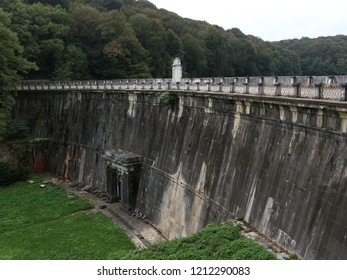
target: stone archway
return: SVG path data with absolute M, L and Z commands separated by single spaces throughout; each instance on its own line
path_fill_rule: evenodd
M 110 151 L 106 151 L 104 157 L 105 157 L 107 166 L 106 171 L 107 180 L 106 193 L 108 202 L 121 202 L 124 207 L 129 210 L 135 209 L 136 203 L 137 194 L 139 185 L 139 180 L 142 162 L 142 156 L 134 154 L 121 151 L 116 151 L 112 150 Z

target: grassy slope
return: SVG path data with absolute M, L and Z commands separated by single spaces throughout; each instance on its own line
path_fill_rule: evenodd
M 267 260 L 276 259 L 275 256 L 254 241 L 243 236 L 239 232 L 240 228 L 227 224 L 212 224 L 192 236 L 184 238 L 178 239 L 168 242 L 161 243 L 148 249 L 140 251 L 136 251 L 127 257 L 130 259 L 145 260 L 145 259 L 166 260 L 174 259 L 177 260 L 227 260 L 231 259 L 242 260 Z
M 121 259 L 134 249 L 133 245 L 119 228 L 115 227 L 111 221 L 101 213 L 72 215 L 73 213 L 92 208 L 89 202 L 71 194 L 67 194 L 65 189 L 53 187 L 39 188 L 40 178 L 35 178 L 35 183 L 31 184 L 24 182 L 14 184 L 8 187 L 0 187 L 0 259 Z M 194 235 L 168 242 L 164 242 L 145 250 L 132 252 L 127 258 L 132 259 L 161 259 L 165 260 L 176 259 L 210 260 L 223 259 L 275 259 L 275 256 L 253 241 L 242 236 L 238 228 L 228 224 L 212 224 Z
M 75 215 L 70 215 L 76 212 L 92 208 L 89 202 L 74 195 L 68 194 L 64 189 L 52 187 L 40 188 L 38 184 L 40 178 L 35 178 L 35 183 L 20 182 L 7 187 L 0 187 L 0 259 L 122 259 L 134 246 L 120 229 L 116 227 L 107 217 L 100 213 Z

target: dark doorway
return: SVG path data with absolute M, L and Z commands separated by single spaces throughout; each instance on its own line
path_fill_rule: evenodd
M 121 201 L 121 188 L 120 177 L 118 173 L 117 169 L 111 166 L 108 166 L 107 169 L 107 195 L 108 201 L 109 203 Z

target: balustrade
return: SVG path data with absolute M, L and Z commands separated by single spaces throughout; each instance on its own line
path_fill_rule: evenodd
M 48 90 L 93 90 L 108 91 L 127 90 L 150 91 L 186 91 L 205 92 L 236 95 L 241 94 L 299 98 L 347 101 L 346 93 L 347 91 L 347 76 L 319 76 L 315 77 L 309 76 L 295 76 L 291 77 L 285 76 L 279 77 L 236 77 L 214 78 L 185 78 L 173 84 L 171 79 L 135 79 L 113 80 L 66 81 L 24 81 L 21 85 L 17 87 L 17 90 L 41 91 Z

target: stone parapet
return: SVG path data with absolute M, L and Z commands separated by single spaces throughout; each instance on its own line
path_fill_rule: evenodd
M 129 90 L 135 90 L 176 91 L 174 90 L 184 91 L 217 92 L 231 94 L 243 94 L 273 96 L 281 96 L 298 98 L 346 101 L 347 76 L 275 76 L 271 77 L 218 77 L 196 78 L 183 78 L 180 82 L 172 83 L 172 79 L 167 78 L 139 79 L 94 80 L 72 81 L 24 81 L 16 90 L 99 90 L 106 91 Z

